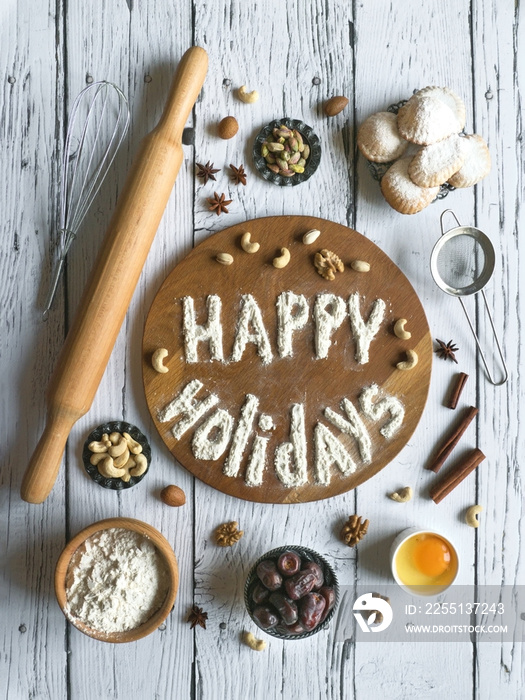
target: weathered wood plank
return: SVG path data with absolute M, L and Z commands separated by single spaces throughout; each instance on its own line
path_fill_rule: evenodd
M 180 619 L 184 602 L 191 598 L 193 549 L 192 534 L 193 505 L 191 476 L 176 466 L 156 435 L 145 406 L 141 378 L 141 340 L 144 320 L 159 283 L 177 258 L 189 248 L 193 235 L 191 217 L 192 180 L 184 163 L 92 408 L 75 427 L 70 442 L 70 473 L 68 493 L 71 533 L 94 520 L 118 514 L 144 520 L 161 530 L 174 547 L 180 568 L 180 588 L 174 611 L 161 630 L 134 644 L 109 646 L 94 642 L 73 629 L 70 636 L 70 679 L 78 697 L 174 697 L 190 695 L 193 651 L 188 632 Z M 167 9 L 167 13 L 150 13 L 146 7 L 134 4 L 132 10 L 123 2 L 117 7 L 108 3 L 104 8 L 78 5 L 68 13 L 67 40 L 69 46 L 83 45 L 83 50 L 70 56 L 68 67 L 68 84 L 77 86 L 88 72 L 95 79 L 111 79 L 123 89 L 129 100 L 132 118 L 127 147 L 117 159 L 79 239 L 70 268 L 70 307 L 75 308 L 99 247 L 122 184 L 141 139 L 155 126 L 163 109 L 176 65 L 191 41 L 191 16 L 189 3 Z M 141 484 L 120 494 L 102 489 L 86 478 L 80 458 L 84 438 L 100 422 L 120 418 L 137 425 L 148 435 L 152 446 L 152 468 Z M 179 510 L 170 510 L 160 502 L 159 493 L 163 486 L 174 481 L 186 491 L 187 504 Z M 83 30 L 85 26 L 94 27 L 87 42 Z M 93 678 L 93 668 L 108 669 Z M 169 44 L 165 39 L 165 28 L 171 26 Z M 192 148 L 187 148 L 187 154 L 192 161 Z
M 370 114 L 411 96 L 413 90 L 430 85 L 448 86 L 464 98 L 467 109 L 469 129 L 472 123 L 469 3 L 456 3 L 454 23 L 450 21 L 450 8 L 438 2 L 425 3 L 424 13 L 415 5 L 392 6 L 385 13 L 380 2 L 358 5 L 355 20 L 356 85 L 355 90 L 356 127 Z M 474 551 L 463 526 L 455 515 L 472 498 L 475 491 L 474 479 L 464 483 L 438 507 L 428 499 L 428 489 L 435 476 L 423 469 L 434 448 L 455 418 L 442 403 L 456 367 L 435 358 L 427 406 L 420 423 L 408 445 L 385 470 L 357 490 L 357 513 L 370 519 L 370 528 L 365 541 L 358 548 L 357 582 L 361 590 L 382 591 L 381 586 L 392 585 L 388 555 L 391 541 L 398 532 L 412 525 L 437 529 L 457 544 L 462 564 L 459 583 L 473 582 Z M 474 363 L 457 300 L 442 293 L 433 283 L 429 267 L 431 249 L 439 236 L 439 216 L 444 209 L 451 206 L 464 221 L 472 219 L 473 191 L 467 190 L 451 194 L 444 202 L 434 203 L 415 216 L 401 216 L 386 204 L 363 159 L 359 155 L 357 173 L 356 228 L 370 237 L 397 262 L 414 286 L 425 307 L 433 337 L 454 337 L 461 349 L 459 368 L 471 374 Z M 390 698 L 441 698 L 453 677 L 456 693 L 463 698 L 472 694 L 472 648 L 467 644 L 439 644 L 439 664 L 435 663 L 434 651 L 428 654 L 427 646 L 410 643 L 384 645 L 378 640 L 376 644 L 356 644 L 355 664 L 344 680 L 350 694 L 354 687 L 356 699 L 384 695 Z M 399 504 L 388 499 L 386 495 L 407 484 L 415 490 L 411 503 Z M 475 445 L 476 435 L 473 428 L 465 437 L 462 446 Z M 471 378 L 465 397 L 475 401 L 475 381 Z M 443 51 L 445 45 L 454 46 L 454 67 L 450 66 L 450 52 Z
M 493 279 L 487 288 L 487 297 L 503 347 L 509 369 L 509 381 L 504 387 L 494 387 L 485 379 L 484 370 L 480 368 L 480 400 L 485 409 L 480 416 L 478 428 L 480 445 L 487 455 L 487 469 L 479 470 L 476 499 L 484 508 L 476 542 L 478 586 L 506 586 L 515 593 L 524 589 L 525 569 L 522 556 L 524 532 L 524 486 L 521 471 L 525 445 L 521 408 L 524 404 L 523 361 L 520 338 L 520 320 L 524 317 L 525 303 L 520 276 L 523 254 L 523 241 L 520 237 L 525 221 L 523 202 L 524 145 L 521 113 L 523 97 L 520 85 L 524 80 L 525 28 L 519 5 L 475 3 L 473 17 L 474 96 L 476 111 L 476 131 L 487 136 L 493 160 L 492 174 L 478 188 L 476 203 L 476 224 L 489 235 L 496 249 L 496 266 Z M 520 607 L 512 642 L 478 644 L 475 669 L 476 697 L 518 698 L 522 696 L 525 678 Z M 490 360 L 495 351 L 485 313 L 480 304 L 480 332 Z M 502 624 L 497 615 L 483 620 L 487 624 Z M 496 41 L 494 27 L 498 28 Z
M 55 221 L 54 210 L 57 197 L 56 176 L 60 147 L 55 142 L 62 125 L 61 103 L 64 91 L 61 70 L 61 9 L 54 3 L 43 3 L 38 6 L 3 7 L 0 28 L 0 64 L 3 68 L 0 101 L 2 144 L 0 160 L 3 175 L 0 271 L 0 324 L 2 331 L 0 346 L 0 387 L 3 409 L 0 414 L 3 443 L 0 476 L 0 510 L 2 514 L 0 533 L 0 558 L 3 562 L 0 577 L 2 620 L 0 636 L 0 695 L 7 698 L 66 697 L 66 678 L 65 621 L 55 603 L 53 592 L 54 564 L 64 544 L 64 477 L 60 478 L 52 495 L 44 505 L 37 507 L 22 502 L 19 493 L 22 476 L 45 420 L 44 390 L 63 336 L 63 324 L 60 312 L 44 324 L 41 315 L 50 264 L 49 243 Z

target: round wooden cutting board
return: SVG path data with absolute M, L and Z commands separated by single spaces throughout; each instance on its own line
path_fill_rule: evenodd
M 250 220 L 210 236 L 189 253 L 168 276 L 154 300 L 146 322 L 143 343 L 143 375 L 147 404 L 159 433 L 176 459 L 195 476 L 220 491 L 248 500 L 272 503 L 299 503 L 327 498 L 346 492 L 376 474 L 392 460 L 409 440 L 423 411 L 430 383 L 432 342 L 424 310 L 412 286 L 397 266 L 370 240 L 343 225 L 313 217 L 287 216 Z M 195 323 L 203 327 L 208 323 L 208 296 L 220 297 L 223 360 L 212 359 L 209 340 L 198 341 L 196 361 L 187 361 L 183 330 L 183 298 L 193 298 Z M 377 298 L 386 303 L 385 316 L 369 348 L 369 362 L 361 364 L 355 359 L 356 346 L 348 313 L 348 298 L 357 291 L 365 324 Z M 280 294 L 289 291 L 306 296 L 309 312 L 305 325 L 292 332 L 293 356 L 281 357 L 277 341 L 278 328 L 277 301 Z M 239 359 L 231 359 L 242 308 L 250 296 L 257 303 L 273 356 L 264 365 L 256 340 L 246 342 Z M 317 357 L 314 303 L 320 294 L 335 294 L 344 301 L 345 318 L 334 331 L 326 357 Z M 293 475 L 299 450 L 292 447 L 290 432 L 292 416 L 304 415 L 303 446 L 306 439 L 307 476 L 304 484 L 289 488 L 279 479 L 274 464 L 275 452 L 288 454 L 288 471 Z M 381 411 L 372 419 L 364 414 L 359 399 L 363 389 L 377 384 L 374 403 L 392 396 L 400 401 L 405 412 L 401 426 L 389 440 L 379 431 L 393 419 L 390 411 Z M 316 436 L 327 430 L 340 441 L 355 467 L 344 475 L 336 460 L 319 484 L 319 456 L 314 448 Z M 364 463 L 358 443 L 352 432 L 342 432 L 324 412 L 329 409 L 348 421 L 342 400 L 351 401 L 370 439 L 371 459 Z M 345 270 L 329 282 L 319 275 L 313 264 L 314 254 L 324 247 L 334 252 L 345 262 Z M 244 480 L 257 437 L 259 446 L 267 446 L 261 485 L 247 485 Z M 200 426 L 213 426 L 219 416 L 226 420 L 222 427 L 203 428 L 196 434 L 207 437 L 211 452 L 194 453 L 193 436 Z M 415 350 L 420 360 L 414 368 L 405 372 L 396 368 L 408 349 Z M 167 373 L 156 372 L 152 365 L 152 355 L 157 348 L 165 348 Z M 241 235 L 248 230 L 261 248 L 250 255 L 241 248 Z M 393 332 L 394 321 L 407 318 L 406 329 L 412 333 L 410 340 L 400 340 Z M 285 246 L 292 254 L 288 266 L 277 270 L 271 262 Z M 240 459 L 236 476 L 226 475 L 223 470 L 231 462 L 235 444 Z M 189 399 L 185 407 L 166 412 L 166 408 L 186 389 Z M 321 235 L 311 246 L 302 243 L 304 232 L 319 228 Z M 349 264 L 356 259 L 371 263 L 368 273 L 354 271 Z M 230 253 L 235 261 L 226 267 L 215 260 L 218 253 Z M 258 406 L 249 419 L 246 407 L 249 395 Z M 201 403 L 212 395 L 214 405 Z M 253 324 L 247 330 L 254 336 Z

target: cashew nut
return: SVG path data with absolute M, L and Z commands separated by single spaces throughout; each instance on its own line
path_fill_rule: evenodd
M 255 103 L 259 98 L 259 93 L 255 90 L 248 92 L 245 85 L 242 85 L 238 90 L 238 95 L 241 100 L 246 103 Z
M 302 240 L 305 245 L 309 245 L 316 241 L 317 239 L 320 235 L 320 230 L 319 230 L 314 229 L 310 230 L 304 234 Z
M 108 478 L 123 478 L 126 473 L 126 470 L 122 468 L 115 468 L 112 457 L 108 454 L 105 459 L 100 462 L 97 466 L 99 473 Z
M 219 253 L 216 257 L 216 261 L 223 265 L 230 265 L 232 264 L 234 260 L 233 256 L 227 253 Z
M 123 435 L 128 444 L 128 448 L 132 454 L 138 454 L 142 452 L 142 445 L 136 441 L 131 437 L 129 433 L 124 432 Z
M 94 453 L 106 453 L 108 449 L 108 446 L 106 441 L 94 441 L 89 444 L 88 447 L 89 450 Z
M 91 455 L 90 459 L 90 463 L 95 466 L 97 466 L 100 462 L 108 457 L 108 456 L 107 452 L 98 452 L 100 453 L 95 453 Z
M 471 527 L 476 528 L 479 526 L 479 522 L 477 516 L 484 508 L 480 505 L 473 505 L 467 509 L 465 516 L 465 523 Z
M 273 259 L 273 266 L 276 268 L 281 269 L 285 267 L 289 263 L 290 259 L 290 251 L 286 248 L 281 248 L 281 255 Z
M 242 235 L 241 242 L 241 246 L 245 252 L 252 254 L 257 252 L 261 245 L 257 242 L 251 242 L 251 232 L 246 232 Z
M 244 640 L 247 645 L 252 649 L 258 651 L 263 651 L 266 647 L 266 643 L 264 640 L 258 639 L 250 632 L 245 632 L 244 636 Z
M 115 444 L 108 448 L 108 452 L 113 458 L 121 456 L 128 448 L 128 445 L 126 440 L 123 436 L 119 434 L 119 442 Z
M 371 267 L 369 263 L 365 261 L 359 260 L 353 260 L 350 264 L 351 268 L 356 271 L 359 272 L 369 272 Z
M 117 432 L 112 432 L 109 436 L 109 442 L 113 445 L 118 444 L 116 443 L 120 442 L 121 437 L 121 433 Z M 110 446 L 109 444 L 108 447 Z
M 397 363 L 396 367 L 400 370 L 411 370 L 417 365 L 418 361 L 418 357 L 417 353 L 413 350 L 410 349 L 406 351 L 407 360 Z
M 407 340 L 411 338 L 411 333 L 405 330 L 404 327 L 408 320 L 404 318 L 400 318 L 395 322 L 394 327 L 394 334 L 399 338 L 403 340 Z
M 411 487 L 407 485 L 407 487 L 402 488 L 395 492 L 388 495 L 393 500 L 400 503 L 404 503 L 410 501 L 413 495 L 413 491 Z
M 167 349 L 163 348 L 159 348 L 154 351 L 152 358 L 152 365 L 155 370 L 159 373 L 166 373 L 170 370 L 163 363 L 163 361 L 169 354 Z
M 126 443 L 126 448 L 124 452 L 120 455 L 116 457 L 114 457 L 114 466 L 118 468 L 124 468 L 127 463 L 130 457 L 130 452 Z
M 134 466 L 129 469 L 129 473 L 133 476 L 140 476 L 145 473 L 147 468 L 148 464 L 147 458 L 142 454 L 138 454 L 131 458 L 134 462 Z

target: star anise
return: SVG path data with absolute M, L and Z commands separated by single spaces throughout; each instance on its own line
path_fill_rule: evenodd
M 230 164 L 230 168 L 232 171 L 232 181 L 237 185 L 241 184 L 246 186 L 246 174 L 244 170 L 244 166 L 242 164 L 238 167 L 236 167 L 232 164 Z
M 435 351 L 439 357 L 446 360 L 450 358 L 454 363 L 458 364 L 454 353 L 458 351 L 458 347 L 454 344 L 452 340 L 447 343 L 441 340 L 437 339 L 436 340 L 440 347 Z
M 196 164 L 199 169 L 197 172 L 197 176 L 203 180 L 203 184 L 207 184 L 208 180 L 212 180 L 215 181 L 216 179 L 214 174 L 220 171 L 220 169 L 214 169 L 214 164 L 209 161 L 204 165 L 198 163 Z
M 209 210 L 211 211 L 215 211 L 216 214 L 219 215 L 223 212 L 228 213 L 227 205 L 229 205 L 233 200 L 225 200 L 225 195 L 223 192 L 220 196 L 216 191 L 213 198 L 206 198 L 210 205 Z
M 191 610 L 187 620 L 190 624 L 190 629 L 194 629 L 197 624 L 206 630 L 206 621 L 208 618 L 208 613 L 198 606 L 194 605 Z

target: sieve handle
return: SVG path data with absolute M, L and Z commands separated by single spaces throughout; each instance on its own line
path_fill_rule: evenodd
M 441 235 L 444 235 L 446 232 L 444 228 L 444 224 L 443 220 L 445 216 L 447 213 L 451 214 L 454 218 L 459 228 L 461 225 L 457 217 L 454 212 L 450 209 L 446 209 L 448 210 L 444 210 L 440 217 Z
M 480 354 L 489 380 L 494 386 L 500 386 L 506 383 L 508 379 L 508 371 L 501 346 L 497 334 L 491 313 L 488 304 L 484 290 L 480 290 L 484 303 L 487 315 L 489 319 L 503 369 L 503 377 L 499 382 L 495 381 L 489 368 L 477 334 L 471 320 L 463 301 L 460 296 L 458 299 L 462 307 L 470 328 L 475 340 L 478 350 Z

